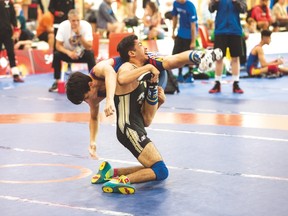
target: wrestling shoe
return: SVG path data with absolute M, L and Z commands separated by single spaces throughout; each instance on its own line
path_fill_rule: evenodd
M 49 92 L 58 92 L 58 83 L 56 82 L 54 82 L 51 87 L 50 89 L 49 87 Z
M 223 53 L 221 49 L 219 48 L 215 48 L 217 49 L 209 49 L 206 51 L 210 52 L 211 56 L 212 56 L 212 60 L 215 61 L 219 60 L 223 57 Z
M 198 68 L 199 68 L 200 71 L 204 72 L 212 68 L 214 62 L 221 59 L 223 56 L 222 50 L 218 48 L 214 49 L 210 49 L 205 51 L 205 56 L 204 54 L 201 58 L 201 61 Z
M 131 185 L 130 181 L 126 176 L 122 175 L 123 176 L 113 178 L 109 181 L 103 184 L 102 189 L 103 192 L 108 193 L 113 193 L 130 194 L 134 194 L 135 192 L 135 188 Z
M 92 177 L 91 182 L 93 184 L 97 184 L 104 183 L 110 180 L 113 176 L 113 170 L 111 166 L 108 162 L 104 161 L 105 162 L 102 162 L 97 173 L 97 174 Z
M 221 83 L 219 81 L 215 81 L 215 83 L 214 87 L 210 90 L 209 91 L 210 94 L 219 93 L 221 92 Z
M 233 93 L 243 94 L 244 92 L 239 86 L 239 82 L 238 81 L 234 81 L 233 86 Z

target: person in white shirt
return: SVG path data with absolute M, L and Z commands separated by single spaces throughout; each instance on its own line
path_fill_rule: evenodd
M 95 59 L 94 54 L 92 50 L 93 38 L 92 28 L 90 24 L 84 20 L 80 20 L 79 12 L 75 9 L 71 9 L 68 14 L 68 20 L 63 21 L 59 26 L 56 37 L 56 49 L 54 52 L 53 62 L 54 74 L 55 81 L 52 86 L 49 90 L 49 92 L 58 92 L 58 83 L 61 77 L 61 61 L 83 63 L 87 63 L 89 71 L 92 69 L 95 64 Z

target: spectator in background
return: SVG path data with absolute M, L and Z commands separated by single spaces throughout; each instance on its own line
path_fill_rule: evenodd
M 97 28 L 104 29 L 105 29 L 109 32 L 112 32 L 119 33 L 124 31 L 125 24 L 123 22 L 119 22 L 116 17 L 112 9 L 111 5 L 113 0 L 103 0 L 101 4 L 100 5 L 97 17 Z
M 208 8 L 211 13 L 217 11 L 216 15 L 215 24 L 215 33 L 214 48 L 219 48 L 223 51 L 223 56 L 226 56 L 226 51 L 229 46 L 231 58 L 231 63 L 233 83 L 233 93 L 241 94 L 245 92 L 239 87 L 240 69 L 240 56 L 244 56 L 243 43 L 243 32 L 242 27 L 240 21 L 240 13 L 245 13 L 247 10 L 247 5 L 245 0 L 210 0 Z M 216 61 L 215 74 L 215 86 L 208 92 L 213 94 L 221 92 L 221 83 L 223 67 L 223 58 Z
M 30 5 L 28 5 L 28 20 L 31 21 L 37 21 L 38 17 L 38 6 L 40 6 L 40 8 L 43 15 L 44 13 L 44 7 L 41 0 L 32 0 Z
M 26 19 L 23 14 L 24 13 L 20 13 L 22 12 L 22 8 L 21 4 L 17 3 L 14 3 L 14 6 L 16 17 L 18 21 L 19 23 L 20 21 L 20 26 L 21 30 L 26 29 Z
M 17 50 L 27 50 L 31 48 L 32 48 L 32 41 L 34 37 L 33 33 L 29 31 L 30 30 L 21 27 L 21 24 L 19 20 L 17 20 L 17 26 L 19 29 L 19 31 L 16 31 L 14 34 L 14 38 L 13 36 L 14 42 L 14 49 Z
M 53 14 L 54 18 L 54 35 L 56 36 L 59 24 L 64 21 L 68 19 L 68 13 L 70 10 L 75 8 L 75 1 L 73 0 L 50 0 L 48 8 L 49 11 Z
M 271 15 L 271 11 L 268 5 L 269 0 L 260 0 L 260 4 L 254 7 L 253 8 L 251 15 L 251 16 L 257 23 L 257 28 L 260 30 L 264 30 L 269 29 L 269 26 L 276 21 L 274 20 L 273 20 Z
M 54 38 L 54 27 L 53 29 L 54 16 L 48 11 L 42 16 L 39 22 L 36 30 L 36 34 L 37 38 L 41 41 L 44 41 L 48 43 L 50 49 L 53 49 L 55 39 Z
M 274 5 L 272 9 L 272 16 L 274 16 L 280 27 L 285 27 L 286 32 L 288 29 L 288 20 L 287 7 L 286 0 L 277 0 L 279 1 L 275 4 Z
M 173 55 L 190 49 L 195 49 L 196 45 L 197 31 L 197 22 L 198 20 L 195 6 L 191 1 L 185 0 L 177 0 L 173 2 L 172 19 L 172 37 L 174 40 L 174 45 L 172 53 Z M 185 81 L 188 82 L 193 82 L 193 69 L 189 68 L 188 76 Z M 182 73 L 182 68 L 178 68 L 178 82 L 184 82 L 184 77 Z M 178 32 L 176 37 L 175 35 L 175 30 L 178 25 Z M 179 27 L 178 24 L 178 18 L 179 20 Z
M 58 92 L 58 83 L 61 78 L 61 61 L 83 63 L 87 63 L 89 71 L 91 70 L 96 63 L 95 62 L 94 54 L 92 50 L 92 45 L 93 39 L 92 28 L 90 24 L 85 20 L 81 20 L 77 10 L 73 9 L 68 12 L 68 20 L 61 22 L 56 36 L 56 50 L 54 53 L 53 61 L 54 75 L 55 81 L 52 86 L 49 90 L 49 92 Z
M 144 34 L 148 37 L 146 38 L 150 40 L 153 39 L 164 39 L 164 29 L 161 28 L 161 22 L 162 18 L 161 14 L 158 9 L 158 6 L 153 2 L 148 2 L 146 5 L 143 18 L 144 30 Z
M 257 23 L 253 18 L 249 17 L 247 20 L 245 28 L 248 33 L 254 33 L 258 32 L 257 27 Z
M 96 32 L 97 26 L 97 15 L 99 8 L 101 2 L 98 0 L 86 0 L 84 1 L 84 5 L 85 13 L 84 20 L 88 21 L 91 25 L 92 27 L 92 31 L 95 32 Z
M 3 43 L 7 52 L 7 53 L 14 82 L 19 83 L 24 82 L 24 81 L 20 76 L 20 72 L 16 65 L 14 48 L 13 39 L 17 39 L 15 38 L 20 36 L 19 35 L 18 31 L 20 30 L 17 26 L 17 21 L 13 2 L 11 1 L 0 1 L 0 51 L 2 48 Z
M 127 10 L 128 10 L 126 14 L 129 16 L 126 18 L 135 18 L 136 16 L 137 4 L 137 0 L 126 0 L 127 4 Z
M 251 76 L 257 76 L 265 74 L 270 75 L 276 75 L 280 73 L 284 73 L 288 74 L 288 69 L 287 67 L 283 67 L 283 59 L 279 58 L 276 59 L 270 62 L 266 62 L 265 55 L 263 50 L 263 46 L 265 45 L 269 45 L 271 41 L 271 36 L 272 32 L 268 30 L 263 30 L 261 33 L 261 39 L 260 43 L 253 48 L 250 53 L 248 58 L 247 65 L 247 71 L 250 77 Z M 259 64 L 260 62 L 260 67 L 258 66 Z

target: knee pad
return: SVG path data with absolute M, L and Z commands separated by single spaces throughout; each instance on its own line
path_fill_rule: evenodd
M 168 170 L 164 162 L 163 161 L 159 161 L 155 163 L 151 168 L 154 172 L 156 176 L 156 180 L 159 181 L 163 180 L 167 178 L 169 174 Z
M 276 65 L 268 65 L 268 72 L 273 73 L 277 73 L 278 71 L 278 66 Z

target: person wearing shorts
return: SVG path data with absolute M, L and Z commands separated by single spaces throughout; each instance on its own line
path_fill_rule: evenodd
M 115 93 L 114 100 L 117 114 L 117 138 L 138 160 L 142 166 L 112 169 L 111 165 L 105 161 L 101 164 L 98 173 L 92 177 L 91 181 L 93 184 L 104 183 L 102 190 L 109 193 L 113 192 L 127 194 L 135 193 L 135 188 L 130 184 L 157 180 L 161 181 L 168 177 L 168 170 L 160 154 L 148 136 L 145 128 L 150 125 L 158 108 L 165 100 L 164 90 L 159 85 L 158 79 L 161 75 L 160 70 L 171 69 L 187 64 L 201 65 L 202 67 L 212 59 L 209 53 L 202 58 L 198 57 L 204 52 L 194 51 L 188 51 L 170 56 L 164 56 L 162 61 L 157 60 L 149 57 L 146 48 L 144 48 L 136 35 L 131 35 L 124 38 L 118 45 L 118 49 L 121 59 L 109 59 L 110 65 L 110 70 L 113 62 L 114 70 L 118 70 L 115 85 L 114 90 L 114 80 L 110 90 L 106 88 L 107 96 L 111 99 L 113 90 Z M 74 103 L 78 103 L 84 100 L 90 105 L 90 111 L 93 111 L 93 107 L 96 103 L 97 95 L 100 89 L 99 80 L 99 76 L 95 74 L 101 65 L 107 65 L 107 63 L 100 62 L 94 68 L 89 76 L 82 74 L 82 78 L 88 77 L 90 89 L 86 92 L 72 85 L 74 83 L 79 84 L 79 78 L 77 82 L 76 75 L 70 77 L 67 83 L 67 96 L 70 101 Z M 90 131 L 90 137 L 95 138 L 95 131 Z M 102 84 L 107 81 L 112 82 L 105 77 L 105 82 L 102 78 Z M 96 155 L 96 141 L 95 143 L 95 157 Z M 105 71 L 104 66 L 100 71 Z M 78 98 L 74 96 L 78 93 Z
M 269 45 L 271 41 L 271 36 L 272 32 L 268 30 L 262 30 L 261 33 L 261 39 L 260 43 L 253 48 L 250 53 L 247 62 L 247 71 L 248 75 L 253 77 L 258 76 L 266 75 L 279 76 L 283 74 L 287 74 L 288 72 L 288 68 L 282 66 L 284 62 L 282 58 L 278 58 L 270 62 L 266 62 L 265 55 L 263 49 L 264 44 L 265 45 Z
M 197 23 L 198 19 L 195 6 L 191 1 L 183 0 L 177 0 L 173 2 L 172 19 L 172 37 L 174 40 L 174 45 L 173 49 L 172 54 L 176 54 L 184 51 L 196 48 L 197 28 Z M 193 68 L 189 66 L 189 72 L 184 77 L 182 73 L 183 68 L 182 67 L 178 69 L 178 75 L 177 80 L 180 82 L 193 82 Z M 177 25 L 178 27 L 177 36 L 175 36 L 175 32 Z M 178 18 L 179 20 L 179 26 L 178 23 Z
M 240 56 L 244 56 L 242 35 L 243 31 L 240 21 L 240 13 L 245 13 L 247 10 L 247 4 L 245 0 L 210 0 L 208 8 L 211 13 L 217 10 L 215 21 L 215 35 L 214 48 L 220 48 L 225 57 L 227 48 L 229 48 L 231 55 L 231 62 L 233 85 L 233 93 L 241 94 L 245 92 L 239 87 L 240 71 Z M 221 83 L 223 67 L 224 67 L 223 58 L 219 59 L 221 60 L 216 61 L 215 74 L 215 84 L 213 88 L 208 92 L 212 94 L 221 92 Z
M 84 101 L 89 105 L 90 111 L 90 120 L 89 122 L 90 138 L 89 152 L 92 159 L 97 159 L 96 150 L 96 140 L 98 132 L 99 122 L 99 104 L 106 96 L 106 101 L 104 111 L 105 115 L 108 116 L 113 115 L 115 111 L 115 107 L 113 99 L 114 97 L 116 86 L 116 73 L 121 65 L 130 60 L 117 57 L 116 58 L 112 58 L 98 62 L 93 68 L 88 75 L 80 72 L 76 72 L 72 74 L 67 81 L 66 88 L 67 97 L 72 103 L 77 105 L 82 103 Z M 145 57 L 143 57 L 139 60 L 142 65 L 150 64 L 157 68 L 160 72 L 159 83 L 164 88 L 167 81 L 167 75 L 164 70 L 168 70 L 180 67 L 189 64 L 193 64 L 198 66 L 205 70 L 215 61 L 212 57 L 213 52 L 199 51 L 186 51 L 178 54 L 153 58 L 149 56 L 145 47 Z M 161 95 L 157 96 L 159 100 L 158 104 L 161 104 Z M 136 37 L 138 39 L 136 35 L 130 35 L 129 37 Z

